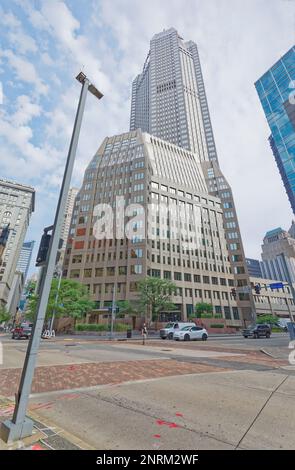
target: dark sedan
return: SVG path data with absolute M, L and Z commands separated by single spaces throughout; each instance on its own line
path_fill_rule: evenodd
M 267 324 L 258 324 L 256 325 L 251 325 L 247 328 L 242 331 L 244 338 L 252 337 L 255 338 L 265 337 L 268 338 L 271 336 L 271 329 L 269 325 Z

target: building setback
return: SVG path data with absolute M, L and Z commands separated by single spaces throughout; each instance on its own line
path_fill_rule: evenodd
M 270 145 L 294 214 L 295 212 L 295 97 L 294 93 L 295 73 L 295 45 L 290 50 L 279 59 L 255 84 L 255 86 L 271 131 L 271 135 L 269 139 Z
M 138 281 L 148 275 L 173 280 L 178 288 L 172 299 L 178 314 L 185 319 L 193 310 L 196 303 L 202 302 L 211 303 L 215 312 L 227 319 L 229 324 L 242 325 L 233 289 L 234 281 L 228 254 L 220 199 L 209 195 L 199 160 L 195 153 L 138 130 L 105 139 L 85 172 L 83 184 L 76 199 L 71 225 L 64 265 L 64 276 L 78 280 L 88 286 L 97 309 L 111 305 L 114 287 L 117 300 L 138 299 Z M 100 236 L 102 228 L 106 231 L 108 237 Z M 103 210 L 101 204 L 108 204 Z
M 12 286 L 15 285 L 14 279 L 16 272 L 17 264 L 31 215 L 34 210 L 35 196 L 35 190 L 31 187 L 13 182 L 0 179 L 0 226 L 2 230 L 8 230 L 9 234 L 4 250 L 1 257 L 0 272 L 0 304 L 7 307 L 11 314 L 14 314 L 14 307 L 11 312 L 8 300 L 13 298 Z
M 238 305 L 242 318 L 246 320 L 255 320 L 255 304 L 251 290 L 247 292 L 250 282 L 234 200 L 230 185 L 223 174 L 219 165 L 205 89 L 197 45 L 191 41 L 185 42 L 173 27 L 154 36 L 151 41 L 149 51 L 141 74 L 136 77 L 132 85 L 132 92 L 130 126 L 130 131 L 139 128 L 149 133 L 195 153 L 201 163 L 209 193 L 221 199 L 223 211 L 223 219 L 230 261 L 235 280 Z

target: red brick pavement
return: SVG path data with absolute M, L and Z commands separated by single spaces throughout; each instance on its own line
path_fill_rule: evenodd
M 35 371 L 32 392 L 37 393 L 62 390 L 85 387 L 108 384 L 115 384 L 130 381 L 178 375 L 223 371 L 228 369 L 202 364 L 181 363 L 173 360 L 147 360 L 143 361 L 110 362 L 104 363 L 90 363 L 63 365 L 37 367 Z M 17 391 L 21 373 L 21 369 L 2 369 L 0 372 L 0 395 L 9 397 L 14 395 Z
M 234 355 L 232 356 L 227 356 L 216 358 L 225 361 L 231 361 L 247 363 L 252 364 L 259 364 L 268 365 L 274 367 L 278 367 L 282 366 L 289 365 L 289 363 L 286 356 L 286 360 L 273 358 L 259 351 L 250 350 L 244 349 L 236 349 L 216 346 L 212 346 L 212 344 L 204 343 L 183 343 L 175 342 L 171 343 L 166 341 L 161 343 L 158 341 L 151 341 L 153 340 L 147 342 L 147 346 L 160 347 L 164 350 L 180 349 L 195 350 L 204 350 L 208 349 L 215 352 L 224 352 L 234 354 L 243 354 L 239 356 Z M 132 344 L 136 344 L 135 340 Z

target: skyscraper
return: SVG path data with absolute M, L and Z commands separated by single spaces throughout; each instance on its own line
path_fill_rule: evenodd
M 247 265 L 250 278 L 251 277 L 262 278 L 261 263 L 259 260 L 250 258 L 246 258 Z
M 12 288 L 14 281 L 18 259 L 20 254 L 31 215 L 34 210 L 35 194 L 35 190 L 31 187 L 5 180 L 0 180 L 0 227 L 8 232 L 8 238 L 5 243 L 5 247 L 1 257 L 0 270 L 0 304 L 7 306 L 8 310 L 10 307 L 8 300 L 13 298 Z M 15 313 L 12 308 L 11 314 Z
M 63 223 L 62 225 L 60 238 L 63 240 L 63 244 L 61 249 L 59 250 L 60 256 L 59 261 L 60 265 L 62 265 L 64 257 L 66 245 L 69 233 L 72 215 L 76 196 L 77 196 L 79 190 L 76 188 L 70 188 L 67 198 L 65 210 Z
M 295 285 L 295 240 L 294 236 L 295 224 L 293 221 L 292 225 L 288 232 L 280 227 L 267 232 L 263 240 L 262 249 L 262 268 L 263 276 L 270 279 L 290 282 Z
M 211 194 L 222 199 L 224 225 L 230 261 L 236 284 L 238 305 L 243 319 L 252 321 L 255 317 L 255 306 L 252 294 L 239 225 L 231 187 L 223 174 L 219 165 L 199 57 L 197 45 L 191 41 L 185 42 L 173 27 L 154 36 L 151 41 L 149 51 L 141 74 L 136 77 L 132 85 L 132 91 L 130 129 L 140 128 L 149 133 L 195 153 L 202 166 L 208 189 Z
M 22 247 L 17 265 L 16 270 L 23 273 L 24 275 L 24 281 L 25 283 L 30 265 L 33 250 L 35 242 L 36 241 L 26 241 L 28 242 L 24 242 Z
M 277 61 L 255 84 L 255 86 L 271 131 L 271 135 L 269 139 L 272 151 L 275 159 L 289 199 L 294 214 L 295 212 L 295 96 L 294 92 L 295 88 L 295 45 L 290 50 Z

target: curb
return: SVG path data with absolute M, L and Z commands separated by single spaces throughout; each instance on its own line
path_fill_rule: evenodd
M 277 358 L 267 351 L 262 348 L 261 347 L 260 352 L 261 352 L 270 357 L 274 359 L 278 359 Z
M 61 450 L 62 448 L 57 445 L 57 449 L 55 447 L 56 442 L 50 445 L 50 439 L 53 438 L 58 441 L 65 442 L 68 446 L 76 448 L 78 450 L 95 450 L 94 448 L 78 437 L 59 427 L 52 421 L 46 417 L 41 416 L 35 411 L 28 409 L 28 415 L 34 422 L 34 430 L 32 435 L 20 440 L 8 444 L 0 440 L 0 449 L 3 450 L 16 450 L 15 449 L 31 447 L 40 443 L 46 448 L 43 450 Z M 9 405 L 14 405 L 13 401 L 2 396 L 0 396 L 0 401 L 5 402 Z M 8 415 L 6 419 L 10 419 Z

